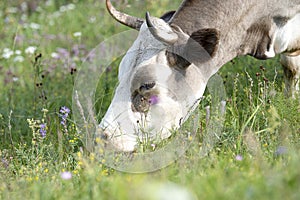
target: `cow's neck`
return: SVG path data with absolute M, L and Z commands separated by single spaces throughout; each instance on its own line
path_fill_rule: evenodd
M 247 24 L 251 23 L 252 19 L 257 16 L 257 11 L 266 8 L 260 0 L 247 0 L 249 1 L 231 0 L 227 1 L 221 0 L 185 0 L 182 4 L 178 10 L 175 14 L 171 22 L 177 25 L 185 32 L 189 35 L 198 30 L 204 28 L 217 28 L 221 31 L 224 31 L 238 25 L 245 26 L 240 28 L 246 28 Z M 275 1 L 277 0 L 270 0 Z
M 245 40 L 248 39 L 247 30 L 256 23 L 260 23 L 262 19 L 270 16 L 281 7 L 290 7 L 290 4 L 297 4 L 296 0 L 292 1 L 270 0 L 266 1 L 260 0 L 249 0 L 245 1 L 239 0 L 230 0 L 226 1 L 222 0 L 185 0 L 182 4 L 171 20 L 171 24 L 174 24 L 180 27 L 182 31 L 190 35 L 194 32 L 206 28 L 216 28 L 220 33 L 220 40 L 218 49 L 213 59 L 208 64 L 212 67 L 211 74 L 213 74 L 223 65 L 237 56 L 240 55 L 250 54 L 256 57 L 257 45 L 260 45 L 261 38 L 255 37 L 249 39 L 253 39 L 251 42 Z

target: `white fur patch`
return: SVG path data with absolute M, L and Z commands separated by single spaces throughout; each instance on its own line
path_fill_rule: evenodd
M 295 47 L 297 42 L 299 42 L 300 38 L 300 14 L 296 14 L 293 18 L 288 21 L 283 27 L 278 29 L 276 32 L 274 43 L 275 54 L 276 53 L 281 53 L 290 49 L 288 48 Z
M 268 58 L 272 58 L 275 57 L 276 54 L 274 48 L 274 43 L 272 42 L 270 46 L 270 49 L 264 53 L 266 54 L 264 55 Z

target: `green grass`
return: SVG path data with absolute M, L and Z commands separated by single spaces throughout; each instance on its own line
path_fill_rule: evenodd
M 65 125 L 61 123 L 60 108 L 64 106 L 71 108 L 73 87 L 81 62 L 93 48 L 107 38 L 129 29 L 114 21 L 107 12 L 103 1 L 70 1 L 66 0 L 40 4 L 36 11 L 24 10 L 19 2 L 0 1 L 0 163 L 0 199 L 155 199 L 164 193 L 169 197 L 179 191 L 186 190 L 199 199 L 299 199 L 300 172 L 299 168 L 300 110 L 299 99 L 286 99 L 283 94 L 283 73 L 278 58 L 266 61 L 259 61 L 249 57 L 237 58 L 222 68 L 218 74 L 223 78 L 227 95 L 226 116 L 220 138 L 209 154 L 204 157 L 200 156 L 200 150 L 206 131 L 205 107 L 211 104 L 210 95 L 207 91 L 199 107 L 200 116 L 198 131 L 190 147 L 183 156 L 167 167 L 151 173 L 135 174 L 119 172 L 104 165 L 108 161 L 96 159 L 94 154 L 87 152 L 83 145 L 82 131 L 73 120 L 71 112 L 66 118 Z M 166 10 L 174 10 L 181 4 L 179 0 L 144 1 L 130 0 L 113 3 L 121 10 L 143 18 L 147 10 L 154 16 L 162 15 Z M 121 58 L 117 58 L 101 77 L 97 87 L 97 93 L 95 97 L 95 109 L 99 112 L 97 119 L 101 118 L 109 105 L 117 80 L 117 68 Z M 61 178 L 61 172 L 69 172 L 73 175 L 68 181 Z M 29 46 L 36 46 L 35 54 L 24 53 Z M 41 124 L 45 124 L 46 137 L 40 137 Z M 3 55 L 5 47 L 14 53 L 8 58 Z M 71 9 L 62 13 L 62 9 L 71 8 L 70 3 L 76 5 Z M 19 62 L 15 60 L 17 56 L 22 56 L 23 61 Z M 60 58 L 53 58 L 55 52 L 59 54 Z M 81 36 L 73 36 L 77 32 L 81 32 Z M 39 28 L 34 28 L 37 23 Z

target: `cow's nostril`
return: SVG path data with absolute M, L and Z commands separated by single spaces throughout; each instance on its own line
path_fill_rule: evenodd
M 109 136 L 108 134 L 104 129 L 100 128 L 98 134 L 100 135 L 97 135 L 101 138 L 99 139 L 106 140 L 107 140 Z
M 108 138 L 108 134 L 104 132 L 103 131 L 100 135 L 100 138 L 104 140 L 107 140 Z

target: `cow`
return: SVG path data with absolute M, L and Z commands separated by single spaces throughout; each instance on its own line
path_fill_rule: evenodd
M 155 139 L 163 140 L 171 136 L 172 130 L 177 130 L 186 120 L 190 114 L 198 105 L 202 97 L 209 79 L 226 63 L 238 56 L 249 55 L 259 59 L 268 59 L 273 57 L 277 54 L 283 54 L 282 62 L 286 69 L 287 83 L 287 89 L 291 89 L 299 75 L 299 67 L 289 68 L 293 62 L 299 63 L 300 45 L 300 0 L 195 0 L 184 0 L 176 11 L 170 11 L 159 18 L 153 17 L 147 12 L 144 19 L 131 16 L 116 10 L 109 0 L 106 0 L 106 5 L 109 12 L 118 22 L 139 31 L 138 37 L 120 62 L 118 78 L 119 82 L 111 103 L 105 115 L 99 125 L 101 136 L 109 147 L 117 151 L 130 152 L 135 150 L 139 141 L 146 135 L 150 140 Z

